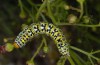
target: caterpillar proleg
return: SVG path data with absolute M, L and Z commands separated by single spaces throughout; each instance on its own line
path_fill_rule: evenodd
M 45 34 L 50 36 L 55 42 L 59 51 L 62 55 L 66 55 L 69 56 L 69 45 L 66 40 L 64 36 L 60 30 L 59 28 L 58 28 L 52 24 L 46 23 L 34 23 L 24 29 L 23 30 L 23 31 L 19 33 L 19 34 L 15 40 L 14 45 L 15 48 L 20 48 L 26 45 L 26 43 L 36 35 L 41 34 Z

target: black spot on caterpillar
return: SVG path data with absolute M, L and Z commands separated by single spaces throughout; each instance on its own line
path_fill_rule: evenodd
M 64 36 L 60 30 L 61 29 L 59 29 L 52 24 L 44 23 L 36 23 L 38 24 L 34 23 L 24 29 L 23 30 L 23 31 L 19 33 L 19 34 L 15 40 L 14 46 L 16 47 L 14 48 L 20 48 L 26 45 L 26 43 L 36 35 L 41 34 L 46 34 L 50 36 L 52 39 L 53 37 L 53 39 L 55 42 L 59 51 L 62 55 L 66 55 L 69 56 L 69 45 L 66 40 Z

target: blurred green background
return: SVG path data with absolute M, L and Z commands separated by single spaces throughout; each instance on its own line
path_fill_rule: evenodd
M 66 38 L 72 47 L 71 46 L 70 51 L 71 57 L 73 62 L 68 62 L 70 61 L 66 59 L 66 60 L 63 64 L 62 60 L 63 61 L 60 57 L 61 56 L 57 49 L 57 48 L 53 40 L 49 37 L 45 35 L 40 35 L 33 38 L 30 43 L 29 41 L 26 46 L 20 49 L 15 49 L 11 52 L 10 53 L 0 54 L 0 65 L 26 65 L 26 62 L 31 59 L 34 54 L 39 47 L 40 44 L 42 44 L 42 40 L 44 39 L 46 40 L 47 48 L 43 48 L 45 47 L 45 43 L 44 45 L 39 52 L 35 57 L 33 61 L 34 63 L 34 65 L 71 65 L 100 65 L 100 60 L 97 59 L 100 59 L 100 1 L 98 0 L 0 0 L 0 45 L 3 45 L 7 43 L 11 43 L 11 45 L 19 32 L 21 32 L 23 26 L 21 25 L 29 25 L 32 23 L 38 23 L 44 21 L 49 22 L 47 23 L 52 23 L 56 26 L 60 28 L 64 34 Z M 45 54 L 44 50 L 48 50 L 46 49 L 49 48 L 48 52 L 46 53 Z M 79 50 L 75 49 L 78 48 L 81 50 Z M 82 51 L 83 49 L 84 51 L 84 52 Z M 77 48 L 73 48 L 74 47 L 75 47 Z

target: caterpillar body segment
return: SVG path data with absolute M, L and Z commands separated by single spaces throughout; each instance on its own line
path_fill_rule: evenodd
M 60 30 L 58 30 L 60 29 L 56 27 L 52 24 L 44 23 L 36 23 L 38 24 L 34 23 L 24 29 L 23 30 L 23 31 L 19 33 L 19 34 L 15 40 L 14 44 L 15 48 L 20 48 L 26 45 L 26 43 L 30 40 L 36 35 L 41 34 L 45 34 L 50 36 L 55 42 L 59 51 L 62 55 L 66 55 L 69 56 L 69 45 L 66 40 L 64 36 Z

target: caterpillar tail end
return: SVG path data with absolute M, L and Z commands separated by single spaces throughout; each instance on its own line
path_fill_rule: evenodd
M 13 45 L 15 48 L 20 48 L 15 41 Z

